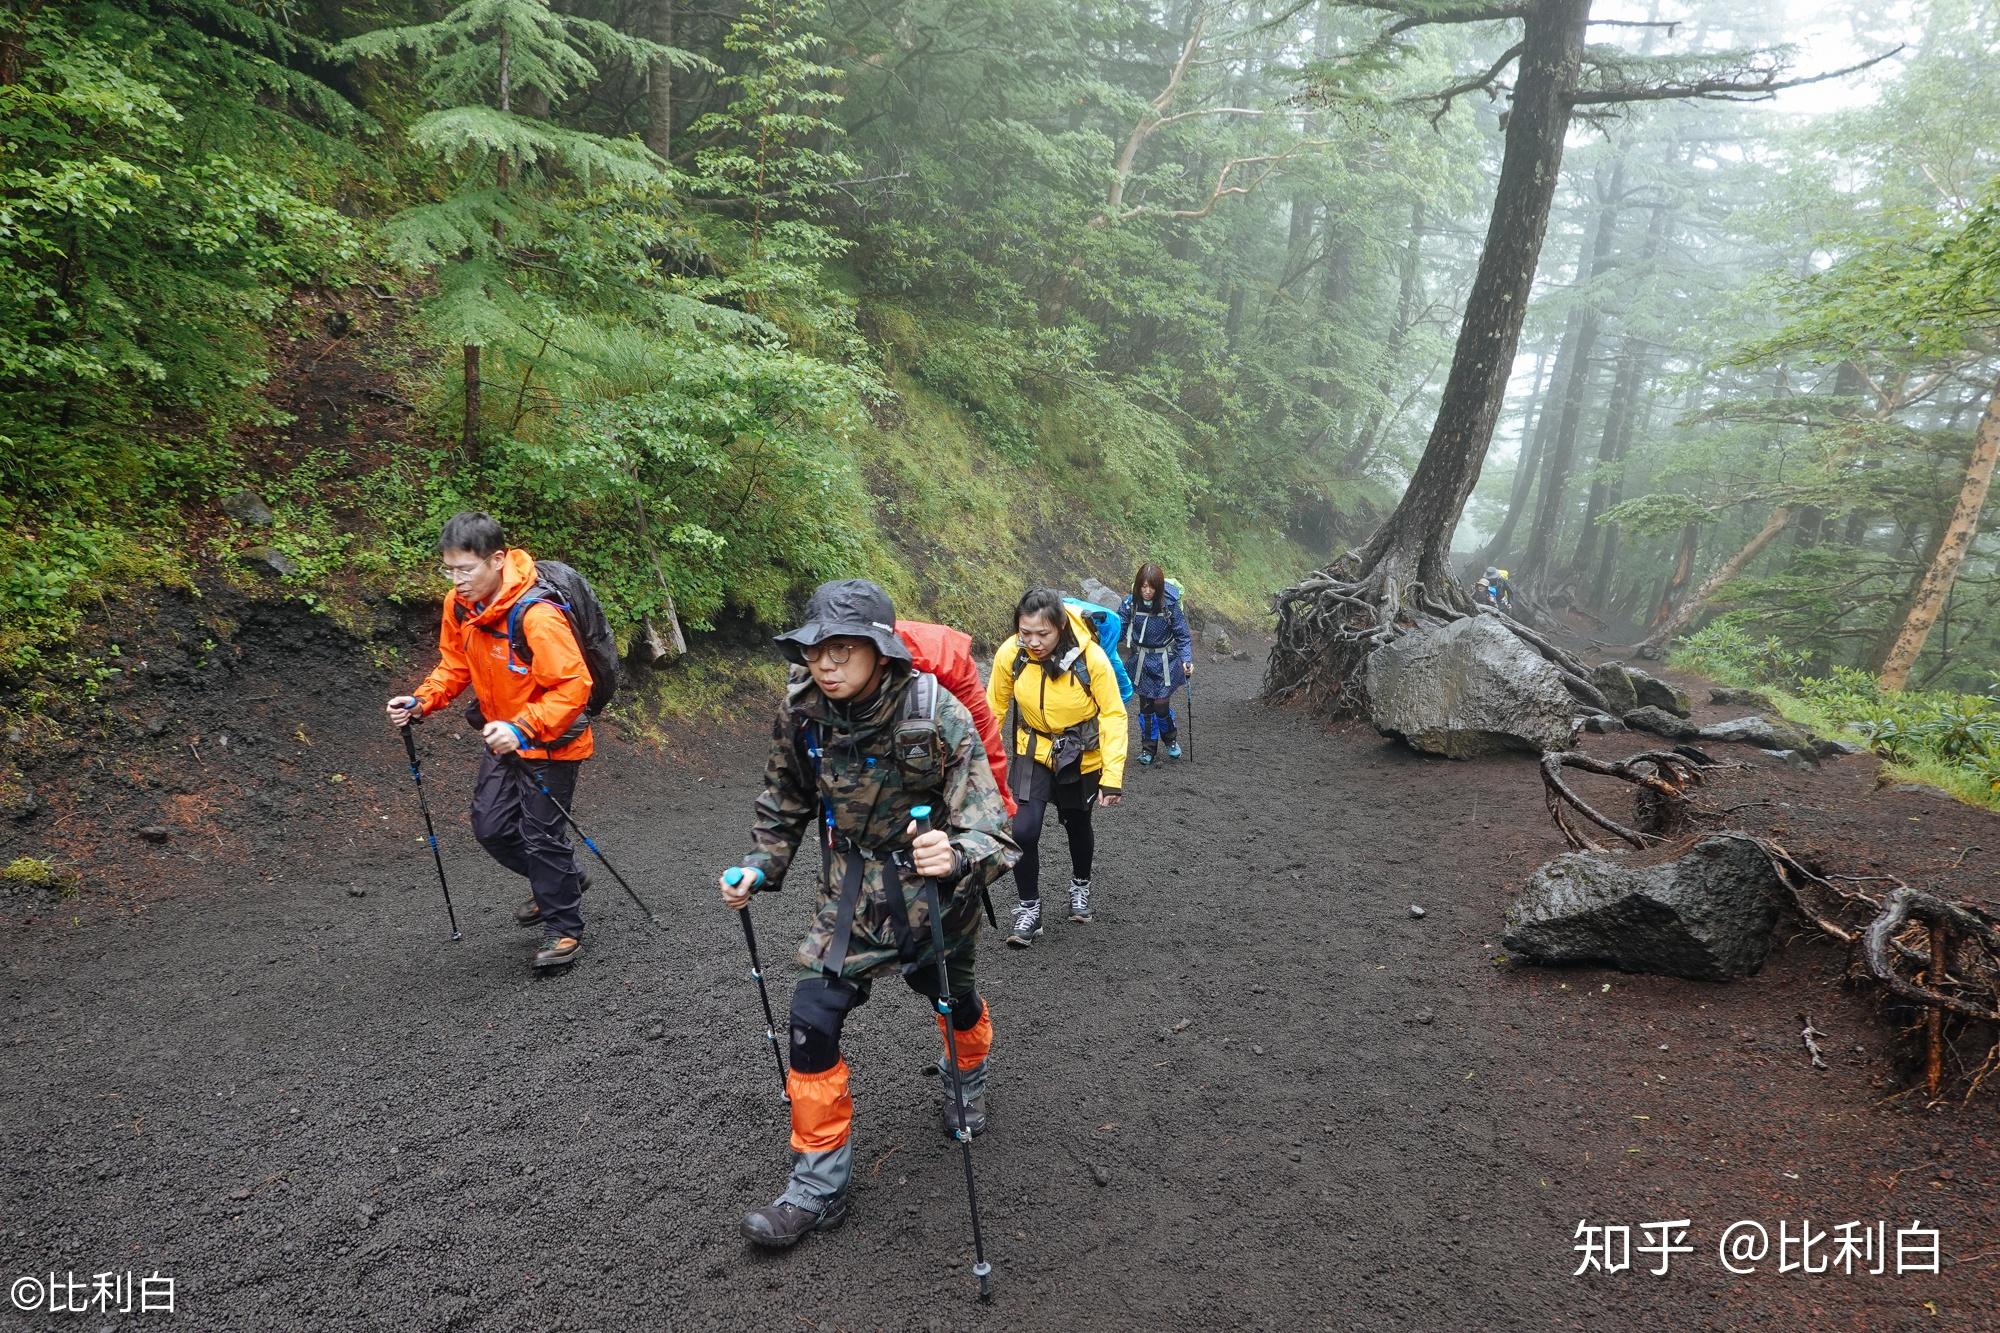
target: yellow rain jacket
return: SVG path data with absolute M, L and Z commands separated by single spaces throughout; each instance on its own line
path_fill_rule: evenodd
M 1096 718 L 1098 725 L 1098 745 L 1084 753 L 1079 764 L 1083 773 L 1098 772 L 1103 791 L 1120 793 L 1127 752 L 1128 718 L 1111 662 L 1097 642 L 1094 629 L 1067 607 L 1071 636 L 1080 647 L 1069 654 L 1066 663 L 1052 663 L 1047 670 L 1029 657 L 1017 676 L 1014 669 L 1024 654 L 1017 636 L 1011 636 L 997 649 L 988 686 L 988 700 L 996 719 L 1006 719 L 1010 703 L 1016 706 L 1010 754 L 1051 768 L 1055 735 Z M 1068 667 L 1081 657 L 1091 684 L 1087 692 Z

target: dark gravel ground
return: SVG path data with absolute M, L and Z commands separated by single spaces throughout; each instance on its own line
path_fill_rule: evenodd
M 1724 986 L 1495 962 L 1503 906 L 1536 864 L 1561 850 L 1526 758 L 1447 764 L 1251 704 L 1258 663 L 1203 662 L 1194 762 L 1134 774 L 1126 807 L 1100 815 L 1099 918 L 1016 953 L 989 936 L 980 972 L 997 1024 L 993 1128 L 976 1150 L 996 1301 L 975 1305 L 960 1161 L 936 1126 L 933 1025 L 919 1001 L 891 982 L 849 1024 L 859 1164 L 850 1223 L 777 1258 L 746 1251 L 735 1222 L 783 1183 L 785 1124 L 738 929 L 708 885 L 742 844 L 765 729 L 751 725 L 678 742 L 670 763 L 617 743 L 586 773 L 577 813 L 667 922 L 657 933 L 600 873 L 585 958 L 569 975 L 533 976 L 508 912 L 522 892 L 483 859 L 459 815 L 472 742 L 424 738 L 464 940 L 452 945 L 374 683 L 299 700 L 322 767 L 390 776 L 325 788 L 324 808 L 204 844 L 178 825 L 168 846 L 132 845 L 133 871 L 170 882 L 136 909 L 37 920 L 12 940 L 0 1088 L 0 1276 L 132 1269 L 176 1278 L 178 1324 L 205 1329 L 1100 1328 L 2000 1328 L 2000 1143 L 1991 1088 L 1969 1107 L 1918 1108 L 1875 1003 L 1840 984 L 1843 958 L 1811 940 L 1789 942 L 1757 978 Z M 1788 846 L 1825 840 L 1907 866 L 2000 840 L 1991 817 L 1925 798 L 1872 796 L 1869 759 L 1806 775 L 1762 768 L 1733 777 L 1728 801 L 1783 800 Z M 1777 1273 L 1776 1234 L 1806 1219 L 1937 1226 L 1945 1260 L 1938 1276 Z M 1682 1218 L 1696 1248 L 1665 1275 L 1572 1276 L 1578 1221 L 1631 1224 Z M 1770 1227 L 1774 1250 L 1753 1277 L 1725 1272 L 1715 1244 L 1738 1219 Z M 755 906 L 771 971 L 804 925 L 801 892 Z M 1810 1010 L 1834 1068 L 1809 1070 L 1794 1015 Z M 50 1328 L 118 1327 L 123 1317 L 65 1316 L 41 1319 Z M 1945 887 L 1963 889 L 1992 863 L 1976 851 Z

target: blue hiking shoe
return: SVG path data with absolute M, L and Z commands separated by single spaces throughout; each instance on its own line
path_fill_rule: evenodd
M 1150 750 L 1143 751 L 1139 758 L 1139 763 L 1143 766 L 1150 766 L 1154 763 L 1156 756 L 1154 751 Z
M 1182 756 L 1182 748 L 1178 742 L 1173 742 L 1168 745 L 1166 753 L 1170 759 L 1180 759 Z

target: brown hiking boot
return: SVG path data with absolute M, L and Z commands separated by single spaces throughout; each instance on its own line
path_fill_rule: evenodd
M 538 968 L 566 965 L 574 961 L 581 954 L 582 942 L 576 935 L 545 935 L 541 945 L 533 960 L 533 965 Z
M 746 1214 L 740 1225 L 741 1235 L 748 1241 L 761 1247 L 776 1249 L 788 1248 L 814 1231 L 835 1229 L 843 1223 L 847 1214 L 847 1202 L 844 1195 L 828 1200 L 823 1210 L 817 1213 L 782 1199 Z

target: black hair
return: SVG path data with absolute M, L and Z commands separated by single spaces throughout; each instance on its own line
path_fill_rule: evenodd
M 441 553 L 459 550 L 469 551 L 484 559 L 507 548 L 500 523 L 483 511 L 465 511 L 454 515 L 443 525 L 437 546 Z
M 1150 606 L 1157 602 L 1163 603 L 1166 591 L 1166 583 L 1164 574 L 1159 564 L 1150 562 L 1141 565 L 1135 575 L 1131 596 L 1135 607 L 1143 605 Z M 1149 601 L 1143 595 L 1142 589 L 1150 583 L 1155 589 L 1153 601 Z
M 1059 661 L 1077 645 L 1061 591 L 1047 587 L 1036 587 L 1028 590 L 1019 601 L 1015 613 L 1015 626 L 1017 630 L 1021 619 L 1028 616 L 1039 616 L 1049 619 L 1059 630 L 1059 638 L 1051 657 Z

